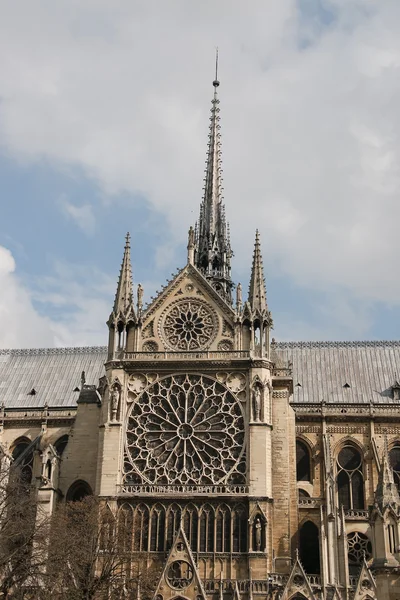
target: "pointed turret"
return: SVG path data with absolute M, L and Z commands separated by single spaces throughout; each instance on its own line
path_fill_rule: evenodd
M 128 313 L 133 306 L 133 293 L 132 270 L 130 252 L 130 235 L 128 231 L 126 236 L 126 240 L 123 259 L 121 266 L 116 294 L 114 304 L 113 312 L 115 316 L 126 317 Z
M 264 275 L 259 232 L 257 228 L 256 232 L 254 249 L 252 267 L 248 298 L 251 308 L 262 313 L 267 309 L 266 288 Z
M 194 265 L 210 280 L 214 288 L 231 304 L 232 300 L 231 261 L 232 254 L 225 214 L 225 209 L 222 199 L 222 178 L 219 103 L 217 92 L 219 84 L 216 67 L 216 76 L 213 82 L 214 94 L 212 102 L 208 148 L 206 164 L 204 194 L 200 209 L 200 215 L 196 230 Z M 217 55 L 217 67 L 218 65 L 218 53 Z
M 381 464 L 381 468 L 379 474 L 377 487 L 375 493 L 375 503 L 379 508 L 382 513 L 386 507 L 394 507 L 397 512 L 400 508 L 400 498 L 397 486 L 394 480 L 392 469 L 390 465 L 390 461 L 387 444 L 387 439 L 385 439 L 384 447 Z
M 131 349 L 132 341 L 130 331 L 137 321 L 133 300 L 133 293 L 132 270 L 130 252 L 130 235 L 128 232 L 126 237 L 123 260 L 121 266 L 113 309 L 107 324 L 110 330 L 109 341 L 109 357 L 113 357 L 116 351 Z

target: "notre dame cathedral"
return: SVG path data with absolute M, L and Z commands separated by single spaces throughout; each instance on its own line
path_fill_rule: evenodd
M 186 264 L 146 307 L 140 284 L 133 290 L 129 234 L 126 241 L 113 309 L 108 320 L 108 347 L 0 350 L 0 441 L 3 452 L 24 469 L 25 476 L 37 482 L 38 500 L 50 515 L 57 503 L 95 493 L 131 531 L 131 570 L 126 576 L 151 570 L 158 573 L 154 586 L 154 600 L 398 600 L 400 596 L 400 388 L 400 342 L 279 342 L 271 338 L 272 316 L 267 303 L 260 238 L 256 232 L 248 296 L 243 298 L 241 285 L 234 286 L 231 276 L 232 253 L 221 192 L 218 80 L 214 80 L 204 194 L 197 225 L 189 230 Z

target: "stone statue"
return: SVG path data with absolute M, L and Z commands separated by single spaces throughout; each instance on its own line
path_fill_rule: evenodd
M 137 306 L 138 312 L 141 312 L 143 305 L 143 288 L 139 282 L 137 290 Z
M 256 423 L 261 421 L 261 389 L 260 385 L 256 385 L 253 390 L 253 419 Z
M 261 548 L 261 530 L 262 526 L 260 518 L 258 516 L 255 522 L 255 550 L 260 552 Z
M 85 371 L 82 371 L 81 376 L 81 390 L 82 390 L 86 382 L 86 378 Z
M 242 287 L 240 283 L 238 283 L 236 290 L 236 301 L 237 307 L 239 310 L 242 305 Z
M 114 383 L 114 385 L 111 392 L 111 421 L 115 422 L 117 418 L 117 414 L 119 405 L 120 395 L 120 390 L 118 385 Z

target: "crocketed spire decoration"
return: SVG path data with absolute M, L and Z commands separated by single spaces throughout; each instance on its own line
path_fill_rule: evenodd
M 194 264 L 206 277 L 221 296 L 231 304 L 232 300 L 231 261 L 232 253 L 229 236 L 229 230 L 226 222 L 225 209 L 222 199 L 222 181 L 219 100 L 217 94 L 219 83 L 216 70 L 216 76 L 213 82 L 214 94 L 212 102 L 208 148 L 206 164 L 204 194 L 200 209 L 199 221 L 196 225 L 195 236 L 195 249 Z
M 130 234 L 127 232 L 126 239 L 123 260 L 121 266 L 116 294 L 114 303 L 113 312 L 114 318 L 119 318 L 126 319 L 133 309 L 133 293 L 132 270 L 130 252 Z
M 400 498 L 397 486 L 394 480 L 392 468 L 391 468 L 387 442 L 387 439 L 385 438 L 384 448 L 382 458 L 377 487 L 375 493 L 375 503 L 382 513 L 386 507 L 394 507 L 397 513 L 400 509 Z
M 266 288 L 263 267 L 263 262 L 261 253 L 260 238 L 259 232 L 257 228 L 256 232 L 254 249 L 252 267 L 248 299 L 252 309 L 260 312 L 261 313 L 267 309 Z

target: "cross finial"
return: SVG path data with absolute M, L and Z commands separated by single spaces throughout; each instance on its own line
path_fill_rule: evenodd
M 216 89 L 220 84 L 220 83 L 218 79 L 218 46 L 216 49 L 216 65 L 215 74 L 215 78 L 213 82 L 213 85 Z

